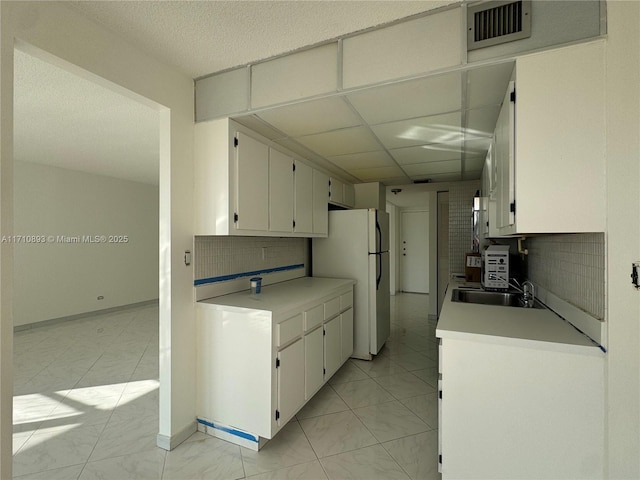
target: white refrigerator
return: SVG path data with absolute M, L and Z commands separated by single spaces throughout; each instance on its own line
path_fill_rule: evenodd
M 338 210 L 329 212 L 328 238 L 313 238 L 312 243 L 312 276 L 355 279 L 357 282 L 354 288 L 354 350 L 352 357 L 369 360 L 378 353 L 390 335 L 389 239 L 389 217 L 386 212 L 373 209 L 357 209 L 353 210 Z

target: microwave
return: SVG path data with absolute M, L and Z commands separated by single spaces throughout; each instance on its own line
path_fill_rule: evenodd
M 483 253 L 481 280 L 482 287 L 487 290 L 508 290 L 509 286 L 509 246 L 505 245 L 490 245 Z

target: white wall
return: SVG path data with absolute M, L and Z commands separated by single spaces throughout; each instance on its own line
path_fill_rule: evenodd
M 640 374 L 640 292 L 630 285 L 631 263 L 640 259 L 640 31 L 640 2 L 607 1 L 608 35 L 606 54 L 607 198 L 607 230 L 605 242 L 607 250 L 606 271 L 607 318 L 609 347 L 607 358 L 608 479 L 640 479 Z
M 47 238 L 45 243 L 23 241 L 14 245 L 14 326 L 26 324 L 150 300 L 158 299 L 158 186 L 151 185 L 25 162 L 17 162 L 14 166 L 14 232 L 19 235 Z M 61 237 L 94 236 L 107 236 L 107 243 L 66 243 Z
M 183 263 L 184 251 L 193 248 L 193 145 L 194 115 L 192 79 L 149 57 L 100 25 L 87 19 L 65 5 L 52 2 L 0 2 L 0 230 L 3 235 L 13 234 L 13 53 L 15 44 L 29 53 L 144 103 L 160 112 L 159 285 L 160 337 L 160 412 L 158 443 L 166 448 L 171 447 L 195 430 L 195 327 L 193 297 L 193 271 Z M 13 247 L 5 242 L 0 248 L 0 478 L 11 478 L 12 392 L 12 317 Z

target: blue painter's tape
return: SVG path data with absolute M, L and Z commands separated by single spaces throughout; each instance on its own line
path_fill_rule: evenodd
M 253 442 L 258 443 L 259 441 L 259 437 L 242 431 L 230 428 L 215 424 L 213 422 L 209 422 L 205 420 L 198 418 L 197 422 L 206 426 L 240 437 Z
M 301 268 L 304 268 L 304 264 L 294 264 L 285 266 L 253 271 L 220 276 L 194 280 L 194 286 L 204 285 L 205 284 L 215 283 L 232 280 L 245 277 L 250 277 L 262 275 L 277 272 L 293 270 Z

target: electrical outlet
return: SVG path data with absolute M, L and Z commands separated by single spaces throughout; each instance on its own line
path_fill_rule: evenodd
M 102 296 L 98 296 L 97 299 L 98 300 L 103 300 L 104 298 L 104 296 L 100 295 Z

